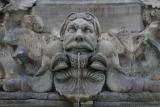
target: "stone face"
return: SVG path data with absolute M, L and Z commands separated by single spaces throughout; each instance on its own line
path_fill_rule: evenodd
M 140 31 L 144 29 L 143 27 L 141 11 L 141 4 L 139 4 L 139 2 L 128 1 L 123 2 L 123 0 L 115 1 L 94 1 L 89 1 L 77 3 L 77 1 L 72 2 L 68 1 L 67 2 L 63 1 L 49 0 L 47 1 L 40 1 L 38 2 L 36 7 L 33 8 L 32 13 L 32 14 L 36 14 L 42 17 L 42 18 L 46 24 L 45 27 L 48 31 L 51 31 L 52 29 L 59 30 L 63 21 L 66 15 L 70 13 L 71 12 L 89 12 L 95 15 L 99 20 L 102 27 L 102 31 L 104 32 L 108 30 L 109 28 L 113 28 L 122 26 L 126 26 L 131 31 Z
M 98 39 L 100 36 L 100 29 L 98 20 L 92 14 L 88 13 L 71 13 L 66 19 L 60 31 L 60 35 L 62 40 L 63 51 L 56 52 L 58 53 L 53 57 L 52 66 L 52 70 L 54 73 L 54 79 L 55 89 L 62 95 L 66 96 L 67 98 L 82 101 L 83 99 L 87 99 L 101 91 L 104 84 L 105 78 L 104 71 L 105 73 L 106 64 L 106 60 L 104 59 L 103 61 L 103 55 L 101 55 L 101 49 L 97 50 L 95 49 L 103 46 L 98 44 Z M 97 59 L 100 58 L 100 60 Z

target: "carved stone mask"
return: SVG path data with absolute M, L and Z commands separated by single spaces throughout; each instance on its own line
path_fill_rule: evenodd
M 61 37 L 63 40 L 63 44 L 65 51 L 76 54 L 79 52 L 83 54 L 83 53 L 87 53 L 94 52 L 94 51 L 96 47 L 98 38 L 100 35 L 100 29 L 99 24 L 94 17 L 89 14 L 83 13 L 72 13 L 68 18 L 63 25 L 60 34 L 61 32 Z
M 88 13 L 71 13 L 67 18 L 61 29 L 60 33 L 63 44 L 64 52 L 57 53 L 53 60 L 53 64 L 52 68 L 54 72 L 54 82 L 56 90 L 62 95 L 63 95 L 70 99 L 71 97 L 75 100 L 79 99 L 83 101 L 83 97 L 88 98 L 95 95 L 99 92 L 100 92 L 104 84 L 105 80 L 105 76 L 103 72 L 105 68 L 102 61 L 97 59 L 101 58 L 95 55 L 96 53 L 96 49 L 99 41 L 98 41 L 100 34 L 100 29 L 98 20 L 92 15 Z

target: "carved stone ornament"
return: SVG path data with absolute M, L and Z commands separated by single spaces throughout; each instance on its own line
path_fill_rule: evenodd
M 76 98 L 80 97 L 80 99 L 83 98 L 89 97 L 97 94 L 101 91 L 105 81 L 105 70 L 107 64 L 102 52 L 102 55 L 100 51 L 101 50 L 97 51 L 100 45 L 98 39 L 100 36 L 100 28 L 98 20 L 92 14 L 86 13 L 71 13 L 66 19 L 61 29 L 60 34 L 62 41 L 62 47 L 63 47 L 62 51 L 58 53 L 53 57 L 52 62 L 52 70 L 54 74 L 54 82 L 56 90 L 62 95 L 66 95 L 65 96 L 70 98 L 74 97 Z
M 24 91 L 44 93 L 47 92 L 55 92 L 62 96 L 64 96 L 70 100 L 79 102 L 88 100 L 94 96 L 101 95 L 101 91 L 118 92 L 123 92 L 127 93 L 132 92 L 160 92 L 160 25 L 160 21 L 151 22 L 142 32 L 131 32 L 124 27 L 111 29 L 107 32 L 102 33 L 98 19 L 90 13 L 78 12 L 76 13 L 70 13 L 64 21 L 60 30 L 60 36 L 45 32 L 45 25 L 40 17 L 36 15 L 25 14 L 21 15 L 20 22 L 15 28 L 10 29 L 7 24 L 7 18 L 11 18 L 16 15 L 7 16 L 6 14 L 2 14 L 2 21 L 0 24 L 1 33 L 0 44 L 0 87 L 1 91 L 10 92 Z M 30 0 L 32 1 L 29 5 L 26 0 L 23 10 L 33 5 L 36 0 Z M 12 21 L 16 22 L 20 19 Z M 49 96 L 49 93 L 45 96 Z

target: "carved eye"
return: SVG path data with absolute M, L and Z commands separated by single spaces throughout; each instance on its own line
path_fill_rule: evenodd
M 75 26 L 72 26 L 68 27 L 67 31 L 68 29 L 68 32 L 72 33 L 76 32 L 77 28 Z
M 92 33 L 93 32 L 92 29 L 88 28 L 90 27 L 85 27 L 83 30 L 83 32 L 88 33 Z

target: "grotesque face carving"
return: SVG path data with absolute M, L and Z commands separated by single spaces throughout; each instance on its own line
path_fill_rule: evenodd
M 97 36 L 94 29 L 93 24 L 88 21 L 85 20 L 81 18 L 74 20 L 69 23 L 66 29 L 64 36 L 64 40 L 63 44 L 65 49 L 65 51 L 70 52 L 76 54 L 79 52 L 83 53 L 87 53 L 92 52 L 94 51 L 96 46 L 98 37 Z
M 100 28 L 98 20 L 97 21 L 96 17 L 89 13 L 71 13 L 67 18 L 64 23 L 61 29 L 60 35 L 63 40 L 63 46 L 65 51 L 70 53 L 77 54 L 78 54 L 79 51 L 82 55 L 83 54 L 94 52 L 94 51 L 96 47 L 98 38 L 100 35 Z
M 104 61 L 101 61 L 101 56 L 95 55 L 96 53 L 95 51 L 97 47 L 98 43 L 98 39 L 100 35 L 100 30 L 99 23 L 96 18 L 92 15 L 88 13 L 71 13 L 67 18 L 61 29 L 60 35 L 61 35 L 62 40 L 63 44 L 64 52 L 61 52 L 54 57 L 52 67 L 54 74 L 54 82 L 56 90 L 61 94 L 69 98 L 71 96 L 76 99 L 77 98 L 83 99 L 83 97 L 86 97 L 94 95 L 101 91 L 102 88 L 105 80 L 105 77 L 103 72 L 105 69 Z

